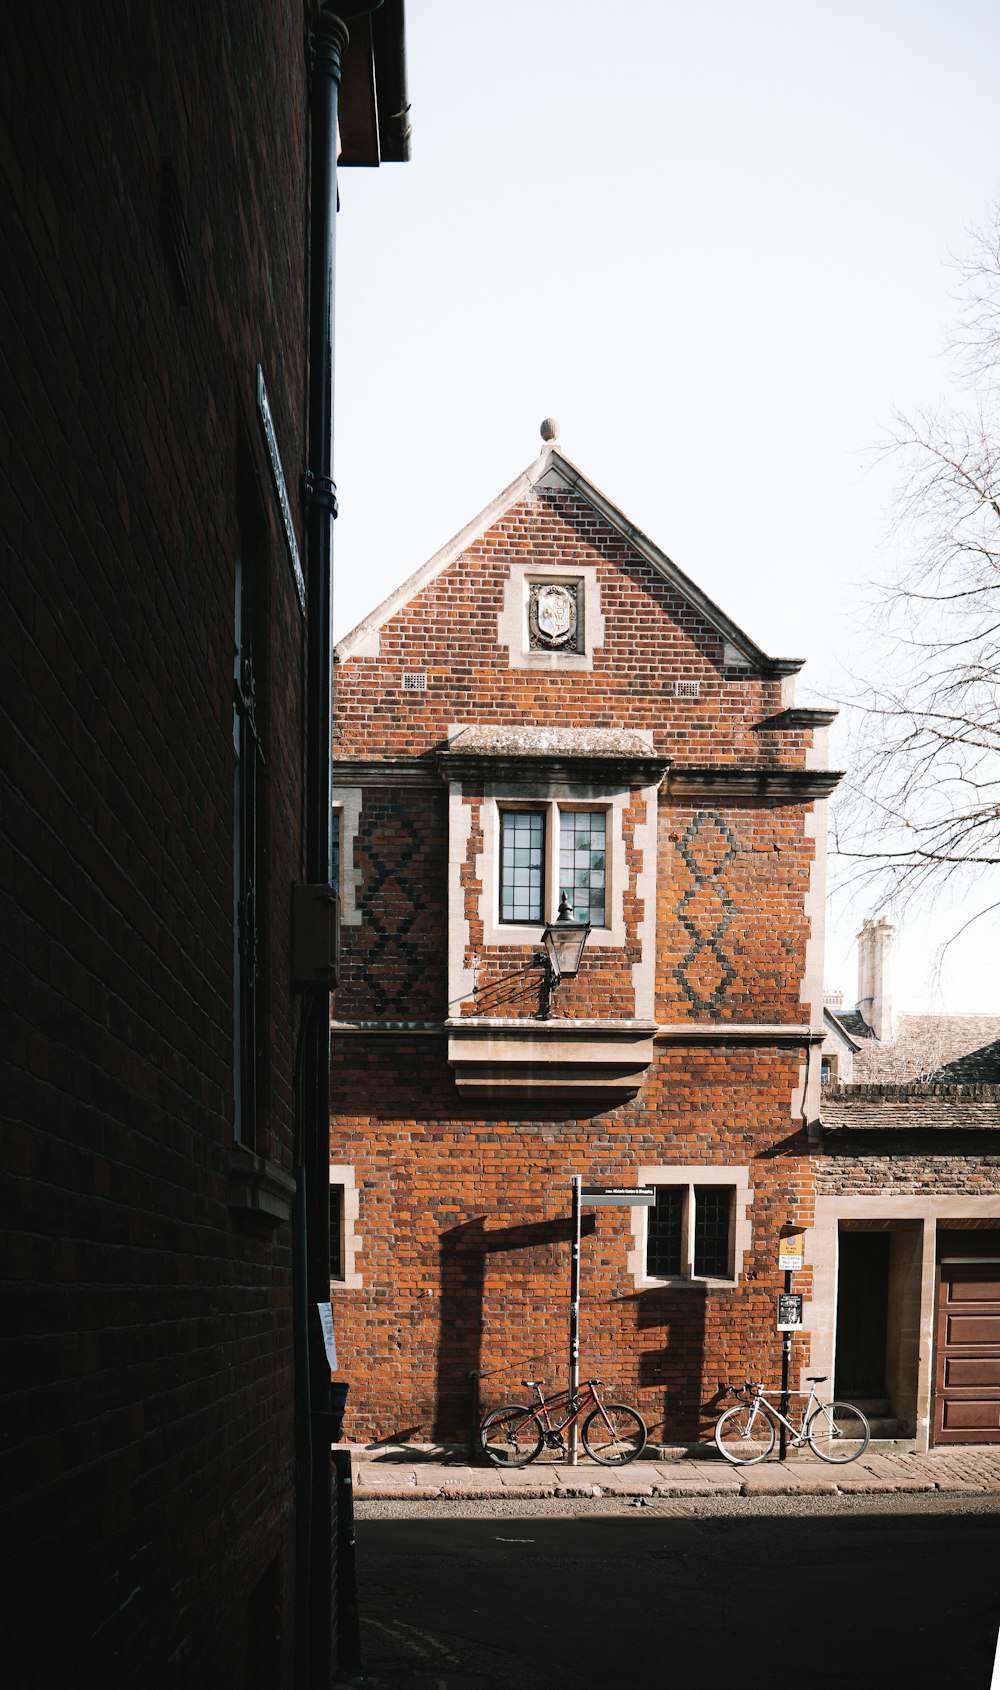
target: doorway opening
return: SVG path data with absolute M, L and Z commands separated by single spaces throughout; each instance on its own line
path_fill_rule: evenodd
M 848 1400 L 885 1397 L 887 1384 L 887 1354 L 891 1234 L 886 1231 L 840 1230 L 839 1241 L 835 1396 Z

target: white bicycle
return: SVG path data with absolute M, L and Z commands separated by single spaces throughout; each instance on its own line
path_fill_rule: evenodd
M 870 1427 L 863 1413 L 854 1405 L 840 1401 L 822 1403 L 815 1387 L 825 1381 L 825 1376 L 808 1377 L 809 1392 L 788 1392 L 789 1397 L 806 1397 L 798 1425 L 793 1424 L 770 1399 L 782 1397 L 780 1390 L 765 1390 L 762 1385 L 746 1380 L 741 1388 L 729 1387 L 727 1394 L 739 1396 L 738 1404 L 724 1411 L 716 1424 L 714 1436 L 717 1447 L 725 1459 L 736 1465 L 753 1464 L 764 1461 L 774 1448 L 776 1424 L 784 1425 L 795 1448 L 807 1443 L 815 1455 L 826 1462 L 841 1464 L 856 1460 L 867 1448 L 870 1438 Z

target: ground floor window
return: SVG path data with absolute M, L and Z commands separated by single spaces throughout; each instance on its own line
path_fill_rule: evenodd
M 749 1207 L 751 1199 L 748 1170 L 723 1168 L 672 1168 L 664 1166 L 640 1169 L 638 1183 L 655 1186 L 655 1205 L 632 1211 L 636 1245 L 631 1261 L 638 1280 L 646 1284 L 658 1280 L 737 1280 L 750 1239 Z
M 353 1165 L 331 1164 L 329 1172 L 330 1273 L 331 1292 L 341 1288 L 359 1288 L 363 1283 L 359 1265 L 362 1240 L 358 1232 L 359 1198 Z

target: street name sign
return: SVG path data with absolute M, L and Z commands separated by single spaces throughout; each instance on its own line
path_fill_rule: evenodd
M 591 1186 L 583 1185 L 581 1195 L 581 1203 L 586 1206 L 603 1205 L 626 1206 L 652 1206 L 655 1202 L 655 1190 L 651 1188 L 626 1188 L 603 1186 Z

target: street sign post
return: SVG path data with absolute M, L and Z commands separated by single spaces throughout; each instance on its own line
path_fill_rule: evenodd
M 655 1201 L 655 1189 L 646 1188 L 590 1185 L 583 1186 L 581 1176 L 572 1176 L 572 1230 L 570 1338 L 570 1393 L 574 1396 L 579 1387 L 579 1355 L 581 1216 L 583 1206 L 651 1206 Z M 575 1420 L 570 1428 L 569 1465 L 578 1465 L 578 1424 Z
M 794 1219 L 782 1226 L 779 1239 L 778 1267 L 784 1272 L 784 1288 L 778 1299 L 777 1330 L 782 1333 L 781 1414 L 787 1418 L 788 1412 L 791 1341 L 791 1332 L 803 1327 L 802 1296 L 792 1293 L 792 1275 L 803 1268 L 805 1228 Z M 779 1425 L 779 1460 L 784 1461 L 787 1456 L 787 1430 L 783 1420 Z

